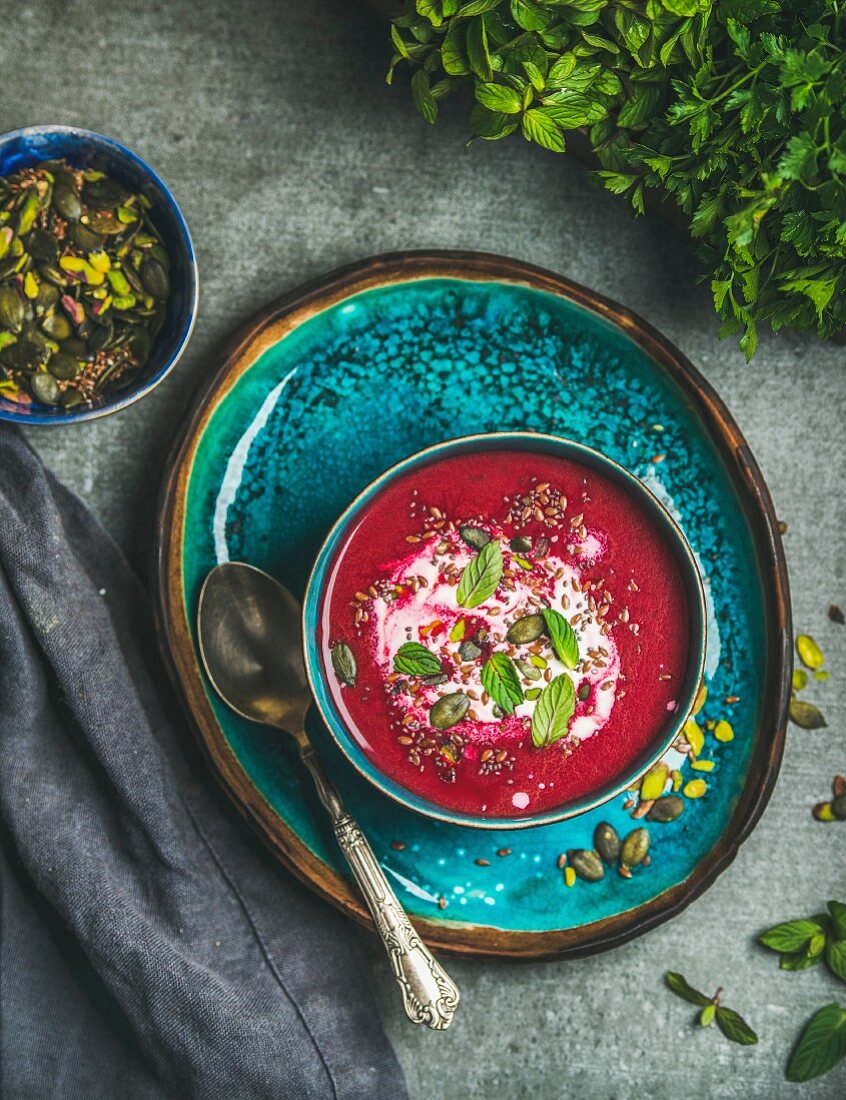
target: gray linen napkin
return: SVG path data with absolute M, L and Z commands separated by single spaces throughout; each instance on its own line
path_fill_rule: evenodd
M 215 792 L 198 764 L 189 766 L 178 714 L 156 655 L 144 594 L 122 556 L 77 498 L 60 485 L 15 431 L 3 426 L 0 440 L 0 1095 L 10 1098 L 177 1097 L 275 1098 L 403 1098 L 403 1078 L 379 1022 L 353 935 L 342 919 L 275 866 Z

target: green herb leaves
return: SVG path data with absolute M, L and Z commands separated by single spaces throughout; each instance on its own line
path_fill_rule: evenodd
M 538 699 L 532 715 L 531 726 L 533 744 L 538 748 L 545 748 L 567 735 L 570 720 L 575 710 L 575 694 L 572 681 L 566 674 L 562 674 L 551 681 L 544 689 Z
M 758 1037 L 756 1033 L 736 1011 L 722 1006 L 717 1006 L 715 1013 L 716 1023 L 726 1038 L 733 1042 L 745 1045 L 753 1045 L 758 1043 Z
M 481 677 L 483 688 L 497 705 L 507 714 L 512 714 L 516 706 L 523 702 L 523 692 L 518 673 L 512 660 L 505 653 L 494 653 L 486 662 L 482 669 Z
M 563 615 L 551 608 L 542 608 L 542 613 L 548 634 L 556 654 L 568 669 L 575 670 L 578 665 L 579 659 L 578 641 L 575 632 Z
M 498 140 L 515 132 L 551 151 L 562 151 L 568 131 L 586 126 L 604 185 L 643 214 L 646 192 L 654 190 L 676 202 L 697 240 L 724 336 L 737 334 L 748 358 L 756 353 L 759 327 L 814 329 L 825 338 L 846 325 L 846 111 L 846 62 L 843 12 L 834 3 L 763 0 L 660 0 L 647 4 L 615 4 L 608 0 L 580 0 L 568 3 L 538 0 L 407 0 L 391 30 L 395 52 L 390 68 L 405 60 L 426 76 L 411 87 L 418 110 L 431 123 L 439 97 L 462 85 L 472 85 L 471 132 L 486 140 Z
M 676 972 L 666 972 L 665 982 L 672 992 L 684 1000 L 702 1009 L 697 1018 L 701 1027 L 709 1027 L 715 1020 L 718 1027 L 725 1037 L 731 1041 L 743 1045 L 752 1045 L 758 1042 L 757 1034 L 737 1012 L 720 1004 L 721 988 L 711 998 L 691 986 L 682 975 Z
M 494 594 L 501 578 L 503 566 L 503 559 L 501 547 L 498 541 L 492 540 L 483 546 L 477 555 L 471 559 L 463 571 L 457 589 L 457 600 L 460 606 L 470 609 L 482 603 Z
M 671 971 L 665 973 L 665 980 L 667 985 L 676 995 L 690 1003 L 701 1007 L 712 1003 L 711 998 L 692 987 L 680 973 Z
M 787 1079 L 792 1082 L 803 1082 L 826 1073 L 846 1056 L 846 1010 L 835 1002 L 821 1008 L 806 1024 L 792 1053 L 786 1071 Z
M 842 980 L 846 982 L 846 905 L 837 901 L 829 901 L 827 913 L 819 914 L 811 918 L 785 922 L 766 931 L 758 937 L 760 944 L 780 954 L 780 969 L 793 971 L 803 970 L 818 964 L 824 960 L 831 971 Z
M 437 656 L 421 644 L 414 642 L 407 642 L 400 647 L 394 658 L 394 667 L 396 671 L 406 675 L 424 677 L 438 675 L 442 670 L 441 662 Z

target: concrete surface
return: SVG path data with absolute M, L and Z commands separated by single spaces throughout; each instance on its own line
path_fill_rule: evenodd
M 47 461 L 86 499 L 138 566 L 146 567 L 158 474 L 192 393 L 207 373 L 221 340 L 267 300 L 325 270 L 378 251 L 420 247 L 458 247 L 507 253 L 560 271 L 639 311 L 679 345 L 719 389 L 749 439 L 786 522 L 796 626 L 814 633 L 826 651 L 833 679 L 813 690 L 831 728 L 810 734 L 791 727 L 781 779 L 764 819 L 721 881 L 679 918 L 610 955 L 564 964 L 512 965 L 452 962 L 463 991 L 462 1012 L 446 1036 L 413 1029 L 402 1020 L 380 955 L 368 946 L 385 1016 L 416 1100 L 465 1097 L 498 1100 L 727 1098 L 830 1097 L 846 1095 L 846 1066 L 806 1087 L 789 1086 L 783 1079 L 784 1058 L 802 1022 L 819 1006 L 846 993 L 824 969 L 789 975 L 753 944 L 753 933 L 784 918 L 814 913 L 829 896 L 846 897 L 846 826 L 813 822 L 809 806 L 827 793 L 834 771 L 846 771 L 844 695 L 846 631 L 825 618 L 831 600 L 846 606 L 843 550 L 846 396 L 845 349 L 794 336 L 764 339 L 758 359 L 748 368 L 732 343 L 718 343 L 714 317 L 685 240 L 656 221 L 632 222 L 621 202 L 592 186 L 579 166 L 517 141 L 466 147 L 463 109 L 447 104 L 437 128 L 424 126 L 403 89 L 385 87 L 385 29 L 372 13 L 340 0 L 126 0 L 119 4 L 74 0 L 5 1 L 0 51 L 4 128 L 42 122 L 76 123 L 117 136 L 149 159 L 172 185 L 192 228 L 201 266 L 202 312 L 189 351 L 172 378 L 145 401 L 119 416 L 72 429 L 32 430 L 30 437 Z M 762 1036 L 758 1048 L 739 1048 L 688 1028 L 691 1012 L 662 988 L 661 973 L 671 965 L 705 988 L 726 985 L 728 1002 L 747 1014 Z

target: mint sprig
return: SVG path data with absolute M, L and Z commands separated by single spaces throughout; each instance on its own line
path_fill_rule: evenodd
M 557 611 L 551 608 L 543 608 L 541 612 L 546 625 L 546 630 L 556 654 L 568 669 L 575 670 L 579 662 L 579 654 L 578 641 L 575 632 L 569 622 Z
M 474 556 L 463 570 L 457 589 L 457 600 L 460 606 L 470 609 L 482 603 L 494 594 L 501 578 L 503 567 L 503 558 L 500 543 L 496 540 L 491 540 Z
M 759 943 L 780 955 L 780 968 L 789 971 L 800 971 L 816 965 L 824 960 L 833 974 L 846 982 L 846 904 L 833 900 L 828 903 L 828 912 L 809 918 L 793 920 L 777 925 L 758 936 Z
M 665 974 L 665 981 L 669 989 L 682 999 L 701 1008 L 697 1018 L 701 1027 L 706 1028 L 716 1021 L 718 1028 L 728 1040 L 743 1045 L 756 1045 L 759 1039 L 756 1033 L 740 1014 L 720 1003 L 722 989 L 718 989 L 711 998 L 695 988 L 679 973 L 670 971 Z
M 533 744 L 538 748 L 545 748 L 567 735 L 569 728 L 569 722 L 575 710 L 575 693 L 572 681 L 566 674 L 562 674 L 551 681 L 544 689 L 538 699 L 532 714 L 531 727 Z
M 499 652 L 491 655 L 482 668 L 481 677 L 483 688 L 493 700 L 507 714 L 513 714 L 516 706 L 523 701 L 524 695 L 518 672 L 513 662 L 506 654 Z
M 407 642 L 400 647 L 395 655 L 393 664 L 396 671 L 408 676 L 423 677 L 439 674 L 442 670 L 441 662 L 437 656 L 420 643 L 414 642 Z

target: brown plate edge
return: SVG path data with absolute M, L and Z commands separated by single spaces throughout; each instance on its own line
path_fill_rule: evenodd
M 244 326 L 225 347 L 209 381 L 199 390 L 187 421 L 167 461 L 158 503 L 158 534 L 151 585 L 160 648 L 206 758 L 229 797 L 287 869 L 312 890 L 358 922 L 372 929 L 371 918 L 344 878 L 325 865 L 279 817 L 249 779 L 229 747 L 205 695 L 185 615 L 182 582 L 181 535 L 190 462 L 200 435 L 218 402 L 264 350 L 302 322 L 337 301 L 373 287 L 416 279 L 446 277 L 518 283 L 558 295 L 614 323 L 669 372 L 700 414 L 739 491 L 758 557 L 770 575 L 762 573 L 768 655 L 764 707 L 743 792 L 720 839 L 688 878 L 642 906 L 577 929 L 519 932 L 418 918 L 414 922 L 426 942 L 445 953 L 464 957 L 540 959 L 583 956 L 615 947 L 673 917 L 704 892 L 728 866 L 759 819 L 775 786 L 784 749 L 792 658 L 792 628 L 787 569 L 778 523 L 768 488 L 744 438 L 720 397 L 687 358 L 651 325 L 626 308 L 559 275 L 518 260 L 490 254 L 455 251 L 421 251 L 381 255 L 346 266 L 307 283 L 276 300 Z

